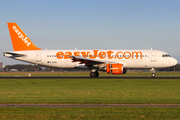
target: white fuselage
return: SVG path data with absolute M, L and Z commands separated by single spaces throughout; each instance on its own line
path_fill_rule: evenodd
M 118 63 L 123 64 L 125 68 L 161 68 L 173 66 L 177 64 L 177 60 L 171 57 L 166 53 L 161 51 L 153 50 L 32 50 L 28 51 L 16 51 L 10 52 L 8 53 L 22 54 L 25 56 L 12 57 L 11 55 L 5 54 L 5 56 L 14 58 L 15 59 L 41 65 L 54 67 L 65 68 L 75 68 L 83 65 L 78 63 L 80 62 L 72 62 L 71 57 L 72 56 L 77 56 L 90 59 L 103 61 L 105 64 L 108 63 Z

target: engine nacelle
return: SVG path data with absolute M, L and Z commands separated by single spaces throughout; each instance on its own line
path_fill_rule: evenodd
M 125 74 L 126 72 L 125 68 L 123 68 L 123 64 L 106 64 L 106 72 L 110 74 Z

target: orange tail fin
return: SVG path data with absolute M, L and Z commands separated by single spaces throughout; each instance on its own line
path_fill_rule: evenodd
M 8 25 L 9 30 L 10 34 L 13 47 L 14 51 L 18 51 L 31 50 L 41 50 L 41 49 L 36 47 L 26 35 L 20 28 L 16 23 L 7 23 Z

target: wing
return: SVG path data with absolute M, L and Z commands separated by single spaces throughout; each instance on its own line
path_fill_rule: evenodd
M 72 62 L 81 62 L 78 64 L 86 64 L 83 66 L 91 66 L 99 64 L 105 64 L 106 62 L 102 60 L 98 60 L 86 58 L 76 56 L 72 56 Z
M 81 62 L 78 64 L 84 64 L 84 66 L 88 67 L 99 66 L 106 64 L 111 64 L 109 63 L 113 64 L 114 62 L 114 64 L 118 63 L 119 64 L 123 64 L 125 68 L 126 66 L 127 68 L 127 63 L 124 61 L 111 61 L 99 60 L 87 58 L 75 56 L 71 56 L 72 58 L 72 62 Z M 83 65 L 81 65 L 82 68 Z

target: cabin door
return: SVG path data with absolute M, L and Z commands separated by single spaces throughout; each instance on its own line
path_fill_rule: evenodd
M 155 51 L 151 51 L 151 62 L 156 62 L 156 52 Z
M 36 62 L 38 63 L 42 63 L 42 61 L 41 56 L 42 52 L 37 52 L 36 55 Z

